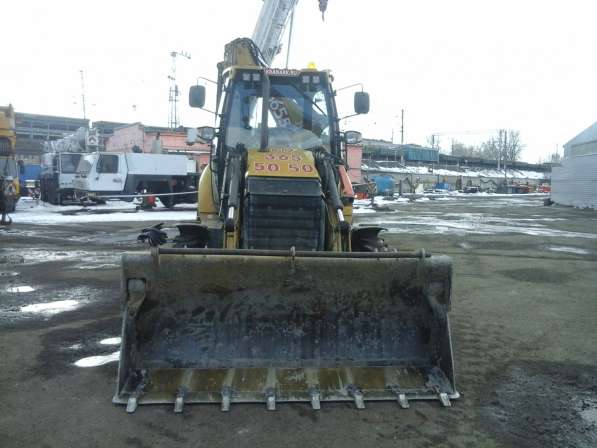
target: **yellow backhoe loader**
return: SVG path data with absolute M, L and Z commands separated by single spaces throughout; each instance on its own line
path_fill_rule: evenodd
M 10 222 L 10 218 L 6 217 L 6 214 L 14 212 L 18 200 L 20 196 L 19 173 L 16 157 L 15 113 L 11 104 L 7 107 L 0 107 L 0 214 L 1 212 L 0 224 L 6 224 Z
M 218 403 L 225 412 L 235 403 L 263 403 L 272 411 L 281 402 L 307 401 L 316 410 L 326 401 L 350 401 L 362 409 L 367 401 L 394 400 L 404 409 L 415 399 L 437 400 L 446 407 L 456 397 L 448 312 L 450 307 L 452 266 L 449 257 L 432 256 L 424 251 L 402 252 L 389 250 L 378 236 L 380 228 L 352 226 L 353 191 L 346 169 L 345 144 L 360 138 L 357 132 L 340 132 L 331 73 L 310 68 L 302 70 L 272 69 L 263 64 L 259 50 L 250 39 L 237 39 L 226 46 L 224 61 L 219 64 L 216 100 L 217 126 L 191 130 L 190 141 L 201 140 L 212 145 L 211 161 L 199 180 L 198 223 L 182 224 L 175 245 L 152 247 L 151 252 L 124 255 L 122 283 L 124 314 L 117 390 L 113 400 L 133 412 L 139 404 L 172 403 L 176 412 L 181 412 L 185 403 Z M 190 106 L 204 108 L 206 93 L 204 85 L 190 88 Z M 363 91 L 354 93 L 355 114 L 368 113 L 370 96 Z

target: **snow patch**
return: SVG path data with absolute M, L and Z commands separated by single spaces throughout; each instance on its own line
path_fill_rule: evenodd
M 574 247 L 562 246 L 554 246 L 547 248 L 551 251 L 558 252 L 573 253 L 571 254 L 587 255 L 591 253 L 587 250 L 583 249 Z
M 51 315 L 76 309 L 79 305 L 79 302 L 75 300 L 61 300 L 63 301 L 58 301 L 43 303 L 32 304 L 20 307 L 21 312 L 32 313 L 36 313 L 48 315 Z
M 99 344 L 104 345 L 117 345 L 121 344 L 121 338 L 119 337 L 114 337 L 110 338 L 107 338 L 100 341 L 99 340 Z
M 36 290 L 32 287 L 30 286 L 13 286 L 15 287 L 10 287 L 6 289 L 7 292 L 14 293 L 23 293 L 32 292 Z
M 120 352 L 121 351 L 117 351 L 110 354 L 106 355 L 93 356 L 80 359 L 74 363 L 78 367 L 87 368 L 91 367 L 95 367 L 107 364 L 108 363 L 114 362 L 119 360 Z

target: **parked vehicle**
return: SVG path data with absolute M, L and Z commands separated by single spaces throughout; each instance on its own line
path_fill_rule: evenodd
M 79 164 L 83 157 L 87 155 L 96 156 L 98 138 L 96 129 L 79 128 L 76 132 L 59 140 L 48 142 L 45 147 L 46 153 L 42 155 L 40 182 L 41 196 L 42 201 L 56 205 L 60 205 L 67 201 L 75 200 L 74 182 Z
M 196 199 L 196 188 L 198 177 L 195 160 L 189 160 L 185 155 L 106 152 L 86 155 L 80 160 L 73 182 L 76 198 L 86 196 L 92 198 L 121 197 L 125 199 L 132 199 L 135 195 L 146 194 L 151 194 L 159 197 L 161 202 L 167 207 L 171 207 L 177 203 L 194 203 Z M 188 195 L 171 195 L 171 193 L 182 193 L 189 191 Z
M 55 205 L 61 205 L 65 201 L 74 200 L 74 181 L 77 174 L 77 168 L 82 158 L 85 154 L 81 153 L 59 152 L 42 154 L 42 165 L 40 179 L 41 198 L 43 202 L 48 202 Z M 90 156 L 95 156 L 95 154 L 90 154 Z

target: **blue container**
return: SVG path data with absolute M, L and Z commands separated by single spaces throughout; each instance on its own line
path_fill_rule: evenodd
M 34 181 L 40 179 L 41 167 L 41 165 L 25 165 L 25 172 L 23 176 L 19 176 L 24 180 Z
M 396 183 L 394 178 L 390 176 L 384 175 L 380 175 L 378 176 L 374 176 L 370 179 L 375 182 L 377 190 L 378 195 L 390 196 L 394 194 L 395 188 Z
M 450 191 L 454 190 L 454 186 L 448 183 L 444 182 L 437 182 L 434 188 L 440 190 L 445 190 Z
M 437 150 L 428 148 L 408 148 L 406 152 L 406 160 L 409 161 L 434 162 L 438 162 L 439 158 L 439 153 Z

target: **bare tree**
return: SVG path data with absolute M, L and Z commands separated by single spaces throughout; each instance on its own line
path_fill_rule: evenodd
M 513 162 L 519 160 L 524 147 L 521 141 L 520 136 L 520 132 L 516 130 L 504 130 L 503 135 L 504 140 L 503 145 L 503 159 L 507 162 Z
M 486 141 L 482 143 L 481 148 L 481 152 L 483 157 L 489 159 L 498 160 L 501 155 L 501 149 L 499 139 L 492 137 Z
M 483 157 L 493 159 L 498 161 L 498 167 L 500 162 L 513 162 L 519 160 L 524 147 L 521 141 L 520 132 L 516 130 L 512 130 L 500 129 L 497 136 L 492 137 L 481 145 L 481 150 Z
M 435 134 L 432 134 L 428 136 L 426 140 L 429 147 L 440 150 L 440 141 L 439 136 Z
M 562 155 L 558 152 L 556 151 L 549 156 L 549 162 L 552 163 L 560 163 L 562 160 Z
M 464 143 L 453 140 L 451 148 L 451 155 L 455 156 L 466 157 L 481 157 L 481 153 L 480 148 L 476 147 L 472 145 L 465 145 Z

